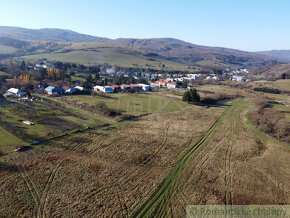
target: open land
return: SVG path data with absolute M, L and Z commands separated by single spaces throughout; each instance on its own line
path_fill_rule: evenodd
M 248 118 L 248 113 L 254 109 L 253 93 L 243 89 L 236 89 L 226 86 L 197 86 L 202 95 L 226 94 L 245 96 L 227 101 L 224 106 L 206 108 L 181 102 L 181 93 L 168 91 L 145 94 L 111 94 L 108 98 L 97 96 L 68 96 L 60 98 L 45 98 L 35 103 L 21 103 L 0 107 L 1 117 L 0 135 L 10 140 L 1 141 L 0 172 L 0 203 L 4 209 L 0 209 L 0 216 L 27 217 L 54 217 L 58 216 L 73 217 L 162 217 L 166 216 L 181 217 L 185 216 L 185 207 L 189 204 L 225 204 L 230 205 L 253 204 L 290 204 L 289 199 L 289 146 L 281 143 L 256 128 Z M 120 121 L 113 118 L 104 116 L 71 103 L 75 101 L 80 102 L 80 105 L 91 105 L 104 104 L 110 109 L 119 111 L 123 114 L 132 115 L 133 119 Z M 36 140 L 42 141 L 39 145 L 33 145 L 31 150 L 17 153 L 12 151 L 15 146 L 26 145 Z M 290 100 L 287 94 L 276 95 L 267 93 L 268 98 Z M 36 123 L 35 126 L 26 126 L 18 120 L 29 119 Z M 284 111 L 288 111 L 288 107 L 284 105 L 274 105 Z M 60 122 L 47 122 L 55 120 Z

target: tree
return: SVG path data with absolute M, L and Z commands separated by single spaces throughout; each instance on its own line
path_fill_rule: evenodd
M 21 70 L 24 71 L 26 70 L 26 64 L 24 60 L 23 60 L 20 67 Z
M 200 101 L 200 97 L 196 90 L 197 89 L 193 89 L 186 91 L 183 96 L 183 101 L 190 103 L 195 103 Z

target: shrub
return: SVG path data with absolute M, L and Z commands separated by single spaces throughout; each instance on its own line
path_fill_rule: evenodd
M 254 87 L 254 91 L 263 92 L 267 93 L 280 94 L 280 90 L 276 89 L 269 88 L 265 87 L 261 87 L 260 89 L 260 87 L 256 87 L 255 89 Z
M 196 90 L 197 89 L 193 89 L 186 91 L 183 96 L 183 101 L 190 103 L 195 103 L 200 101 L 200 97 Z

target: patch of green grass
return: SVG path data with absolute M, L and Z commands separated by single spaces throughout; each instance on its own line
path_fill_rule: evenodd
M 76 123 L 80 127 L 72 127 L 76 129 L 81 129 L 88 126 L 86 121 L 91 123 L 90 119 L 83 121 L 83 119 L 76 115 L 70 112 L 64 108 L 59 109 L 56 107 L 44 102 L 37 101 L 32 103 L 19 103 L 11 105 L 0 107 L 0 111 L 2 114 L 0 121 L 3 128 L 20 138 L 24 141 L 29 142 L 36 141 L 45 140 L 52 137 L 61 135 L 69 132 L 73 130 L 68 130 L 62 131 L 49 127 L 38 122 L 49 118 L 59 118 L 71 122 Z M 27 125 L 23 123 L 23 120 L 27 120 L 32 121 L 35 125 Z
M 14 53 L 19 49 L 15 48 L 2 45 L 0 45 L 0 54 L 10 54 Z
M 37 96 L 54 101 L 61 105 L 61 107 L 65 108 L 76 115 L 79 115 L 84 117 L 88 119 L 83 119 L 77 116 L 64 114 L 62 115 L 66 120 L 75 122 L 76 123 L 85 127 L 90 126 L 97 126 L 108 123 L 109 124 L 115 124 L 116 122 L 107 118 L 94 114 L 91 113 L 87 111 L 74 107 L 62 101 L 58 98 L 52 98 L 45 96 L 41 95 L 37 95 Z
M 1 142 L 0 145 L 0 150 L 4 152 L 10 152 L 17 146 L 27 144 L 22 141 L 22 140 L 18 138 L 14 135 L 10 133 L 0 126 L 0 138 Z
M 87 81 L 86 80 L 86 79 L 81 77 L 75 76 L 71 76 L 71 80 L 74 81 L 79 80 L 83 82 Z
M 105 98 L 97 96 L 67 96 L 66 98 L 72 99 L 92 105 L 96 105 L 100 102 L 104 102 L 109 109 L 118 110 L 126 114 L 134 115 L 138 115 L 142 113 L 164 113 L 179 110 L 187 106 L 188 104 L 184 102 L 173 99 L 171 99 L 164 97 L 155 95 L 137 94 L 107 94 L 113 98 Z

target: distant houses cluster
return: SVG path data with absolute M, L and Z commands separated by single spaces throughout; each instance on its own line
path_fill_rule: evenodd
M 143 92 L 152 91 L 152 87 L 150 85 L 144 84 L 133 84 L 127 85 L 123 84 L 121 85 L 103 86 L 97 85 L 92 88 L 94 89 L 87 89 L 81 86 L 70 87 L 68 86 L 64 86 L 60 88 L 52 86 L 49 86 L 45 87 L 42 85 L 37 85 L 34 90 L 36 91 L 43 92 L 47 93 L 47 94 L 52 96 L 56 95 L 60 95 L 83 94 L 89 94 L 93 91 L 94 92 L 111 93 L 126 92 Z M 15 88 L 9 88 L 11 89 L 7 90 L 4 96 L 9 97 L 15 96 L 16 97 L 22 97 L 26 94 L 19 89 Z
M 125 91 L 130 91 L 128 90 L 135 91 L 144 91 L 142 92 L 152 91 L 152 87 L 150 85 L 144 84 L 131 84 L 129 85 L 124 84 L 120 85 L 104 86 L 100 86 L 98 85 L 94 87 L 94 91 L 98 92 L 99 91 L 105 93 L 115 93 Z

